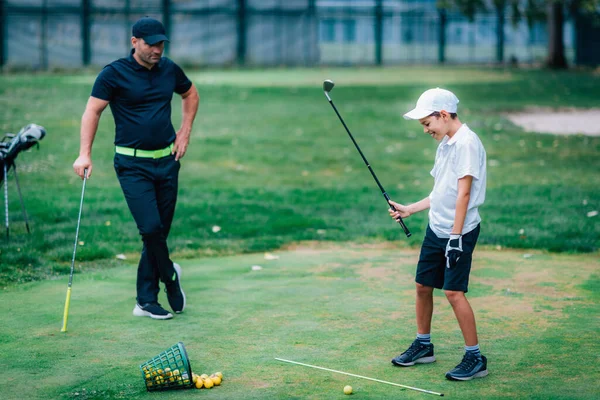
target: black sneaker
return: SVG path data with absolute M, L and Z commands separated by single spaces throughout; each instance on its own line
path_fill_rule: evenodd
M 401 366 L 412 366 L 416 364 L 420 364 L 431 363 L 435 361 L 434 350 L 434 345 L 430 343 L 431 344 L 422 344 L 419 340 L 415 340 L 410 346 L 407 350 L 400 355 L 396 357 L 391 361 L 394 365 Z
M 463 381 L 470 380 L 474 378 L 481 378 L 488 375 L 487 364 L 487 360 L 484 355 L 480 359 L 468 352 L 464 355 L 460 364 L 450 371 L 445 374 L 446 378 L 450 380 L 456 380 Z
M 166 284 L 166 288 L 167 298 L 170 305 L 172 309 L 175 313 L 182 313 L 186 305 L 186 298 L 180 284 L 181 268 L 177 263 L 173 263 L 175 273 L 172 283 Z
M 133 315 L 141 317 L 146 316 L 151 318 L 160 320 L 169 319 L 173 318 L 173 315 L 161 307 L 160 303 L 148 303 L 141 305 L 137 303 L 133 310 Z

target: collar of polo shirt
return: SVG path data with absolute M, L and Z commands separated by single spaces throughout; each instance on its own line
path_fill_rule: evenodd
M 457 131 L 451 138 L 447 136 L 443 139 L 447 141 L 443 144 L 445 145 L 452 145 L 457 142 L 460 138 L 460 137 L 464 135 L 464 132 L 468 130 L 467 124 L 463 123 L 459 129 Z

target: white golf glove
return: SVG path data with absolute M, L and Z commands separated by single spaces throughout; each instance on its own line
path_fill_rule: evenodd
M 456 266 L 462 254 L 463 249 L 462 248 L 462 235 L 458 234 L 451 234 L 447 244 L 446 249 L 445 255 L 447 260 L 446 264 L 447 268 L 452 268 Z

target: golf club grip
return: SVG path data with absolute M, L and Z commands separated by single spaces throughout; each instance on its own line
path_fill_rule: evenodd
M 404 232 L 407 237 L 410 237 L 412 234 L 408 229 L 404 223 L 402 217 L 398 217 L 396 220 L 401 226 Z M 389 195 L 385 192 L 383 192 L 383 195 L 387 201 L 389 207 L 395 211 L 398 211 L 393 205 L 389 204 L 390 199 Z
M 401 226 L 407 238 L 410 237 L 411 237 L 412 233 L 409 231 L 407 227 L 404 223 L 402 218 L 401 217 L 397 217 L 399 218 L 395 220 L 401 225 Z
M 70 304 L 71 292 L 71 287 L 68 287 L 66 297 L 64 312 L 63 317 L 63 324 L 61 330 L 61 332 L 66 332 L 67 330 L 67 324 L 69 308 Z

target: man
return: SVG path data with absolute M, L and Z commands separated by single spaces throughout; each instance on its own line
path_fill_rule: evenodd
M 481 219 L 478 210 L 485 200 L 486 180 L 486 152 L 478 136 L 459 120 L 457 113 L 458 98 L 448 90 L 437 88 L 425 91 L 418 100 L 415 108 L 404 115 L 405 119 L 418 120 L 424 128 L 424 132 L 440 142 L 431 174 L 434 178 L 434 187 L 429 196 L 416 203 L 407 206 L 390 201 L 397 211 L 390 209 L 390 215 L 395 219 L 399 217 L 407 218 L 414 213 L 429 209 L 429 223 L 421 250 L 416 273 L 416 308 L 417 338 L 406 351 L 392 360 L 393 365 L 406 367 L 421 363 L 435 362 L 434 349 L 430 336 L 433 308 L 433 288 L 443 289 L 456 317 L 465 342 L 465 353 L 461 362 L 453 369 L 445 374 L 447 379 L 454 380 L 469 380 L 488 375 L 487 358 L 480 353 L 474 313 L 466 297 L 473 252 L 479 235 Z
M 86 170 L 88 179 L 92 175 L 93 167 L 91 157 L 92 145 L 103 110 L 110 104 L 116 127 L 114 167 L 129 208 L 137 225 L 143 244 L 137 275 L 137 302 L 133 311 L 134 316 L 146 316 L 156 319 L 169 319 L 174 316 L 158 303 L 159 280 L 164 283 L 171 309 L 176 313 L 182 312 L 186 304 L 185 295 L 180 285 L 181 267 L 170 260 L 167 241 L 176 205 L 180 160 L 186 152 L 199 101 L 197 90 L 179 66 L 169 59 L 162 56 L 167 38 L 164 27 L 159 21 L 146 17 L 139 20 L 133 25 L 131 42 L 133 47 L 129 57 L 117 60 L 106 66 L 97 77 L 82 118 L 80 153 L 73 165 L 75 171 L 82 179 Z M 183 118 L 180 128 L 176 133 L 171 122 L 171 101 L 174 92 L 182 97 Z

